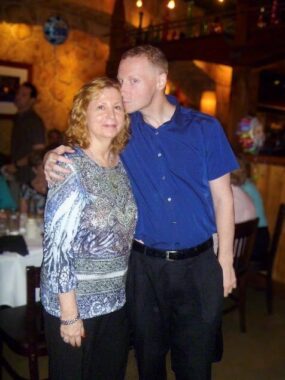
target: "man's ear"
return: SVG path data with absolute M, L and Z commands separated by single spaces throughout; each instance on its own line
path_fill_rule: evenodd
M 165 73 L 160 73 L 158 77 L 157 86 L 158 89 L 160 90 L 164 90 L 165 86 L 166 88 L 167 78 L 167 74 Z

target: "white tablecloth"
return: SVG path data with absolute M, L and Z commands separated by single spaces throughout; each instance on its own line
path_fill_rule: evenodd
M 16 253 L 9 252 L 0 254 L 0 305 L 19 306 L 26 304 L 26 266 L 40 266 L 42 261 L 42 241 L 40 237 L 35 240 L 26 240 L 29 252 L 28 256 L 22 256 Z

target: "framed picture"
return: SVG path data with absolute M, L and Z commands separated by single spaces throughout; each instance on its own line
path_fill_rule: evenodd
M 17 110 L 14 104 L 14 100 L 16 92 L 21 83 L 27 81 L 31 81 L 32 77 L 32 66 L 28 64 L 18 63 L 14 62 L 0 61 L 0 117 L 8 118 L 13 116 L 17 111 Z

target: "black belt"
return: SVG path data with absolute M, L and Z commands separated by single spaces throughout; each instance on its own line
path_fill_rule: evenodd
M 179 260 L 193 257 L 198 255 L 209 248 L 213 246 L 213 241 L 212 237 L 204 242 L 194 247 L 185 249 L 177 250 L 164 250 L 148 247 L 141 243 L 135 240 L 133 242 L 132 248 L 137 251 L 146 255 L 149 256 L 166 259 L 167 260 Z

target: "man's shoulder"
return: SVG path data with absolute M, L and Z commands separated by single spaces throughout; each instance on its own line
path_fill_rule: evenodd
M 195 123 L 199 125 L 208 125 L 215 124 L 218 122 L 217 119 L 212 116 L 208 115 L 197 110 L 192 108 L 181 106 L 180 108 L 180 112 L 183 118 L 191 120 L 194 124 Z
M 44 127 L 44 124 L 42 119 L 38 113 L 33 109 L 31 109 L 24 114 L 23 114 L 22 118 L 26 120 L 24 121 L 27 122 L 30 126 L 39 127 Z

